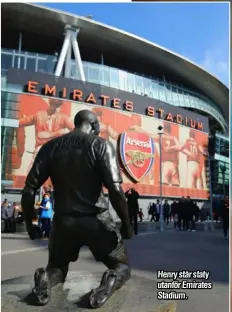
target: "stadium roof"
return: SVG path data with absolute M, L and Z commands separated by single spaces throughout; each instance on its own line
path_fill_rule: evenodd
M 37 34 L 45 34 L 49 33 L 50 36 L 59 37 L 64 31 L 64 26 L 67 24 L 81 29 L 80 34 L 93 45 L 97 45 L 99 48 L 103 47 L 109 51 L 116 51 L 130 58 L 133 54 L 133 58 L 138 60 L 145 59 L 151 64 L 156 64 L 171 71 L 174 75 L 182 78 L 204 94 L 220 107 L 223 113 L 225 119 L 228 125 L 229 113 L 229 88 L 225 85 L 214 76 L 198 65 L 183 57 L 165 48 L 132 34 L 93 20 L 87 17 L 83 17 L 45 7 L 23 3 L 2 3 L 2 24 L 8 23 L 12 25 L 16 25 L 20 31 L 28 31 L 28 25 L 30 25 L 30 32 Z

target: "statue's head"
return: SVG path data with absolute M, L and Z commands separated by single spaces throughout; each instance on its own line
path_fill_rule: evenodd
M 99 135 L 100 131 L 100 125 L 97 116 L 92 111 L 88 110 L 80 110 L 75 116 L 74 120 L 74 124 L 76 129 L 80 129 L 84 132 L 88 133 L 89 134 Z

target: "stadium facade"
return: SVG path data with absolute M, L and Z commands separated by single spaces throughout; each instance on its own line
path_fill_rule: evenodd
M 1 52 L 2 114 L 1 126 L 2 134 L 2 189 L 9 192 L 20 192 L 31 164 L 41 145 L 50 139 L 71 130 L 73 117 L 78 110 L 85 108 L 93 110 L 98 114 L 101 125 L 101 135 L 110 140 L 118 148 L 125 189 L 134 186 L 140 192 L 145 203 L 155 197 L 159 197 L 160 186 L 159 160 L 162 156 L 162 173 L 163 195 L 167 198 L 176 198 L 189 195 L 197 200 L 207 200 L 210 187 L 208 161 L 204 153 L 208 148 L 208 138 L 211 137 L 211 147 L 215 152 L 211 160 L 211 182 L 213 193 L 217 195 L 228 194 L 229 168 L 228 148 L 229 89 L 215 77 L 202 68 L 179 55 L 139 37 L 95 21 L 90 17 L 81 17 L 35 5 L 18 3 L 3 3 L 2 8 L 2 48 Z M 176 141 L 184 149 L 172 155 L 167 154 L 164 146 Z M 192 157 L 185 151 L 191 148 Z M 160 155 L 160 138 L 163 151 Z M 162 126 L 162 133 L 157 129 Z

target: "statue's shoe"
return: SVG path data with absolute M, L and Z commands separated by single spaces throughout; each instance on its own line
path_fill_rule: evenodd
M 130 279 L 130 273 L 124 276 L 118 276 L 118 273 L 114 270 L 107 270 L 103 275 L 100 286 L 97 288 L 92 290 L 89 297 L 89 307 L 92 308 L 98 308 L 102 307 L 105 303 L 113 294 L 116 290 L 120 288 L 124 285 L 126 281 Z
M 44 268 L 40 268 L 38 269 L 37 269 L 34 275 L 34 278 L 35 286 L 32 290 L 32 294 L 34 295 L 35 301 L 36 304 L 42 306 L 46 305 L 50 300 L 51 296 L 51 287 L 46 270 Z
M 117 275 L 116 271 L 112 270 L 109 270 L 104 273 L 99 287 L 95 289 L 92 290 L 89 297 L 89 307 L 92 308 L 100 308 L 111 296 L 115 290 L 115 287 L 117 279 Z

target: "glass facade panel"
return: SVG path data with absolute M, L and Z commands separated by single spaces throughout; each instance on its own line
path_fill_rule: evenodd
M 136 90 L 135 85 L 135 81 L 134 77 L 135 78 L 133 74 L 128 73 L 127 76 L 127 84 L 128 90 L 126 90 L 132 93 L 135 93 L 135 88 Z
M 110 86 L 110 74 L 109 69 L 108 67 L 104 67 L 102 71 L 100 73 L 100 82 L 101 84 L 106 86 Z
M 151 84 L 151 89 L 152 97 L 159 100 L 159 95 L 158 84 L 157 82 L 153 80 Z
M 75 63 L 73 61 L 71 65 L 70 78 L 79 80 L 80 79 L 79 74 L 77 70 L 77 67 Z
M 110 68 L 110 86 L 114 88 L 119 88 L 119 71 L 116 69 Z
M 166 85 L 166 93 L 167 101 L 169 104 L 173 104 L 172 94 L 171 90 L 171 86 L 170 85 Z
M 19 109 L 18 98 L 17 94 L 6 92 L 1 91 L 1 118 L 18 119 L 19 117 Z
M 150 96 L 151 90 L 151 80 L 146 78 L 143 79 L 144 89 L 144 95 Z
M 179 100 L 177 88 L 172 86 L 172 92 L 173 104 L 177 106 L 179 105 Z
M 12 170 L 14 165 L 14 161 L 13 154 L 16 148 L 15 135 L 15 128 L 7 127 L 1 127 L 1 162 L 2 166 L 1 175 L 1 179 L 7 181 L 12 181 Z M 8 160 L 11 159 L 11 161 Z
M 192 107 L 203 111 L 208 112 L 218 120 L 225 129 L 227 128 L 226 122 L 222 117 L 221 109 L 204 96 L 182 87 L 174 85 L 161 80 L 157 80 L 128 72 L 107 66 L 88 62 L 83 62 L 84 71 L 87 81 L 117 88 L 136 94 L 143 95 L 166 102 L 172 105 L 187 107 Z M 53 55 L 47 55 L 32 53 L 28 53 L 24 51 L 20 53 L 15 50 L 2 49 L 2 73 L 12 66 L 18 68 L 18 59 L 20 54 L 20 67 L 30 71 L 36 71 L 50 73 L 54 73 L 55 68 L 57 61 L 57 56 Z M 80 79 L 79 72 L 72 67 L 71 72 L 72 78 L 76 79 Z
M 99 83 L 100 79 L 99 79 L 100 77 L 99 72 L 99 68 L 98 66 L 94 64 L 90 64 L 90 65 L 88 69 L 88 81 L 94 83 Z
M 27 57 L 26 60 L 26 69 L 29 71 L 35 71 L 36 69 L 36 60 L 35 58 Z
M 181 105 L 182 105 L 184 101 L 184 97 L 183 92 L 181 89 L 178 89 L 179 98 L 180 104 Z
M 39 72 L 46 73 L 47 71 L 47 63 L 46 59 L 38 59 L 37 71 Z
M 14 58 L 14 65 L 13 67 L 21 69 L 25 69 L 25 57 L 23 56 L 17 56 L 17 54 Z
M 142 95 L 143 95 L 143 81 L 142 77 L 138 76 L 135 76 L 135 90 L 137 94 Z
M 127 73 L 125 71 L 119 70 L 119 89 L 122 90 L 127 90 Z
M 158 87 L 159 95 L 159 99 L 164 102 L 166 102 L 166 89 L 164 83 L 159 83 Z
M 3 70 L 7 70 L 11 67 L 13 66 L 13 55 L 11 54 L 12 55 L 6 54 L 1 54 L 1 69 Z

